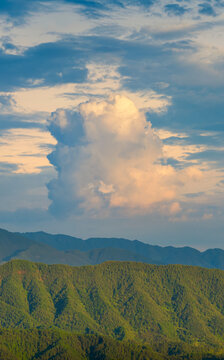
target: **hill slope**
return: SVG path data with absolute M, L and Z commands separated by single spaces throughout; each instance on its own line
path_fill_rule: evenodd
M 173 265 L 163 266 L 150 265 L 138 263 L 124 263 L 114 262 L 77 268 L 63 265 L 53 265 L 37 264 L 24 261 L 13 261 L 0 266 L 0 326 L 6 328 L 46 328 L 55 327 L 79 333 L 106 335 L 119 340 L 129 340 L 142 341 L 152 345 L 170 341 L 183 341 L 189 344 L 216 349 L 223 347 L 224 339 L 224 272 L 219 270 L 211 270 L 199 268 Z
M 216 353 L 211 350 L 204 350 L 199 347 L 193 347 L 182 342 L 174 343 L 163 343 L 161 347 L 153 350 L 148 344 L 143 344 L 132 341 L 122 341 L 116 340 L 110 337 L 94 335 L 78 335 L 73 333 L 55 329 L 43 330 L 45 329 L 13 330 L 7 330 L 5 329 L 1 331 L 0 342 L 0 360 L 32 360 L 36 359 L 43 360 L 119 360 L 203 360 L 223 360 L 223 353 Z
M 78 335 L 71 333 L 54 329 L 45 330 L 33 329 L 29 330 L 5 330 L 1 331 L 0 342 L 0 360 L 33 360 L 35 359 L 44 360 L 113 360 L 117 359 L 124 360 L 138 360 L 142 359 L 153 360 L 164 360 L 167 358 L 165 355 L 152 350 L 149 346 L 135 343 L 136 342 L 121 342 L 108 337 L 104 337 L 95 335 Z M 169 357 L 170 360 L 174 357 Z

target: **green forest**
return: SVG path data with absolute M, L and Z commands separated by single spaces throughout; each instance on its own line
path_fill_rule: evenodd
M 131 262 L 109 262 L 93 266 L 73 267 L 66 265 L 49 265 L 19 260 L 15 260 L 0 266 L 0 359 L 115 359 L 224 359 L 224 271 L 181 265 L 153 265 Z

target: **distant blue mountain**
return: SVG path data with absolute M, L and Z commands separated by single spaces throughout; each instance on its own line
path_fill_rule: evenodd
M 211 249 L 201 252 L 193 248 L 189 247 L 176 248 L 171 246 L 163 247 L 146 244 L 137 240 L 133 241 L 121 238 L 92 238 L 85 240 L 78 238 L 61 234 L 54 235 L 43 232 L 21 233 L 13 233 L 0 228 L 0 264 L 15 259 L 20 259 L 49 264 L 66 264 L 75 266 L 99 264 L 106 261 L 131 261 L 162 265 L 163 264 L 176 264 L 191 265 L 212 268 L 224 269 L 224 250 L 218 249 Z
M 202 252 L 190 247 L 184 247 L 178 248 L 170 246 L 164 247 L 146 244 L 137 240 L 133 241 L 121 238 L 90 238 L 86 240 L 66 235 L 60 234 L 54 235 L 43 232 L 34 232 L 19 234 L 24 237 L 51 247 L 67 254 L 74 254 L 78 251 L 87 254 L 86 263 L 93 264 L 97 264 L 107 260 L 138 261 L 155 264 L 177 264 L 201 266 L 203 267 L 224 269 L 224 250 L 220 249 L 210 249 Z

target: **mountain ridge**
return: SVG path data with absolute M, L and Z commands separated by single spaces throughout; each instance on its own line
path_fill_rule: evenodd
M 88 265 L 94 265 L 106 261 L 114 260 L 115 261 L 135 261 L 153 264 L 178 264 L 198 266 L 213 268 L 224 269 L 224 250 L 220 249 L 208 249 L 202 252 L 196 249 L 187 246 L 178 248 L 171 246 L 162 247 L 157 245 L 152 245 L 141 242 L 138 240 L 131 240 L 120 238 L 90 238 L 85 240 L 67 235 L 59 234 L 54 235 L 43 232 L 23 233 L 11 233 L 6 230 L 0 229 L 0 263 L 14 259 L 19 259 L 28 260 L 36 262 L 43 262 L 49 264 L 66 264 L 75 266 Z
M 39 241 L 57 248 L 59 250 L 72 250 L 89 251 L 97 248 L 101 249 L 109 247 L 131 251 L 133 253 L 143 256 L 143 260 L 139 258 L 139 261 L 155 264 L 163 264 L 176 263 L 188 265 L 204 266 L 210 268 L 214 267 L 217 268 L 224 269 L 224 250 L 215 248 L 216 249 L 209 249 L 202 251 L 187 246 L 181 247 L 165 246 L 165 247 L 154 245 L 144 243 L 138 240 L 130 240 L 122 238 L 90 238 L 85 240 L 67 235 L 59 234 L 54 235 L 43 232 L 36 233 L 23 233 L 23 236 L 25 236 L 36 241 Z

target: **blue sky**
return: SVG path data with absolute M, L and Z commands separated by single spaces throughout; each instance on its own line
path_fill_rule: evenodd
M 92 236 L 116 236 L 142 240 L 154 244 L 183 246 L 188 245 L 203 249 L 210 247 L 224 247 L 223 237 L 224 227 L 224 101 L 224 4 L 223 0 L 197 1 L 110 0 L 86 1 L 49 1 L 3 0 L 0 5 L 0 221 L 1 227 L 17 231 L 32 231 L 41 230 L 71 234 L 85 238 Z

